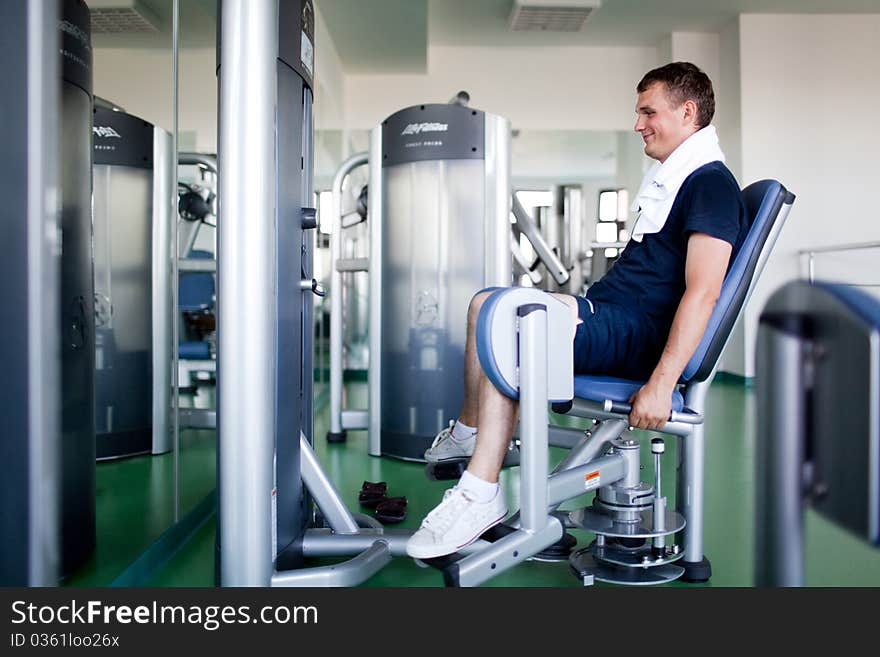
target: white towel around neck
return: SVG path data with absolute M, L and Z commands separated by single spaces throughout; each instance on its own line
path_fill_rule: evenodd
M 719 146 L 717 134 L 714 126 L 710 125 L 697 131 L 676 148 L 664 163 L 656 162 L 645 175 L 631 209 L 640 213 L 633 228 L 632 239 L 641 243 L 644 234 L 658 233 L 664 226 L 681 185 L 692 172 L 708 163 L 716 161 L 725 162 L 725 157 Z

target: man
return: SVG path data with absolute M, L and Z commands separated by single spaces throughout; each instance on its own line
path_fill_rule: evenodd
M 607 374 L 648 381 L 631 399 L 630 425 L 644 429 L 659 429 L 669 418 L 672 394 L 683 370 L 698 345 L 717 300 L 727 268 L 740 247 L 747 230 L 744 207 L 738 183 L 726 167 L 711 120 L 714 114 L 714 95 L 710 79 L 695 65 L 678 61 L 648 72 L 637 86 L 636 122 L 634 128 L 643 137 L 645 154 L 657 161 L 644 178 L 632 209 L 640 211 L 625 252 L 604 277 L 589 288 L 585 298 L 561 294 L 554 295 L 569 305 L 577 325 L 574 341 L 575 373 Z M 488 294 L 476 294 L 469 307 L 465 363 L 465 400 L 457 421 L 441 432 L 425 455 L 428 462 L 471 457 L 466 472 L 425 520 L 406 546 L 409 556 L 423 559 L 449 554 L 470 543 L 508 514 L 497 479 L 518 415 L 518 403 L 499 392 L 483 373 L 476 353 L 474 333 L 479 310 Z

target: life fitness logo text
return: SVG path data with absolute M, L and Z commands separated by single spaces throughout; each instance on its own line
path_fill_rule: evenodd
M 121 136 L 114 128 L 107 126 L 94 126 L 93 129 L 94 134 L 98 137 L 107 138 L 113 137 L 114 138 L 121 138 Z
M 429 132 L 446 132 L 448 129 L 448 124 L 442 123 L 413 123 L 406 126 L 400 136 L 419 134 Z

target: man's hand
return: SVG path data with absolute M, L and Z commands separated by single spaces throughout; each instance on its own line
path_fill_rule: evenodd
M 629 416 L 631 426 L 652 431 L 661 428 L 668 420 L 671 408 L 671 399 L 676 383 L 699 343 L 719 295 L 732 248 L 729 243 L 704 233 L 693 233 L 688 240 L 688 251 L 685 266 L 685 291 L 677 309 L 663 353 L 648 382 L 629 399 L 633 409 Z
M 665 385 L 649 381 L 636 392 L 629 400 L 632 405 L 632 410 L 629 416 L 630 425 L 637 428 L 649 430 L 657 430 L 663 427 L 669 419 L 671 408 L 672 389 Z

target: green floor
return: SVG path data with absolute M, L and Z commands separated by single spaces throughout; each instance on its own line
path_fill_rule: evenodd
M 736 383 L 715 383 L 710 392 L 707 412 L 705 550 L 713 565 L 712 586 L 749 586 L 752 580 L 754 428 L 754 392 Z M 170 457 L 142 457 L 98 465 L 98 549 L 93 560 L 67 583 L 77 585 L 109 585 L 172 523 Z M 408 517 L 398 526 L 416 528 L 426 512 L 434 506 L 450 483 L 426 481 L 423 465 L 366 455 L 366 432 L 350 432 L 347 443 L 329 446 L 324 439 L 328 420 L 326 402 L 316 408 L 316 449 L 319 459 L 352 510 L 358 510 L 357 493 L 364 480 L 388 482 L 390 495 L 406 495 L 409 501 Z M 880 586 L 880 550 L 873 549 L 812 513 L 807 513 L 807 583 L 812 586 Z M 211 586 L 214 581 L 214 519 L 210 517 L 168 561 L 143 582 L 153 586 Z M 181 463 L 181 517 L 214 488 L 214 432 L 199 431 L 184 433 Z M 565 564 L 526 562 L 489 582 L 486 586 L 580 586 Z M 417 566 L 411 559 L 397 559 L 367 582 L 365 586 L 443 586 L 441 573 Z M 517 506 L 518 469 L 505 470 L 501 481 L 512 509 Z M 363 404 L 365 384 L 348 384 L 348 406 Z M 665 456 L 663 477 L 669 495 L 674 475 L 674 451 Z M 586 532 L 573 532 L 583 547 L 592 539 Z M 650 479 L 651 465 L 643 453 L 644 479 Z M 586 495 L 563 508 L 573 508 L 589 501 Z M 564 451 L 552 449 L 551 461 L 560 459 Z M 319 385 L 316 391 L 318 401 L 327 399 Z M 694 586 L 675 582 L 672 586 Z

